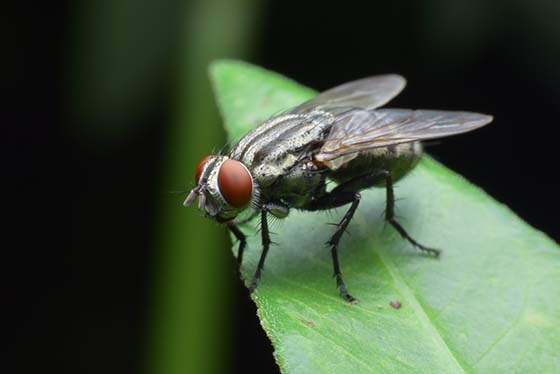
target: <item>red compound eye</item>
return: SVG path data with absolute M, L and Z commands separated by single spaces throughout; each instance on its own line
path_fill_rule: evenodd
M 195 182 L 197 186 L 199 183 L 200 178 L 205 165 L 207 163 L 211 156 L 206 156 L 200 161 L 196 169 L 195 178 Z
M 252 178 L 250 173 L 247 169 L 241 162 L 233 160 L 226 160 L 221 167 L 218 176 L 218 185 L 220 192 L 228 204 L 236 208 L 240 208 L 246 205 L 250 201 L 252 193 Z

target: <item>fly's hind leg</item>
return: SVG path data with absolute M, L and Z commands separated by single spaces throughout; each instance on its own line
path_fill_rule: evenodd
M 386 170 L 379 171 L 380 175 L 385 180 L 386 186 L 386 205 L 385 218 L 399 233 L 402 237 L 408 241 L 414 246 L 422 251 L 426 252 L 437 257 L 441 254 L 441 250 L 425 246 L 419 243 L 410 236 L 405 230 L 399 222 L 395 219 L 394 210 L 395 201 L 393 188 L 393 184 L 390 172 Z

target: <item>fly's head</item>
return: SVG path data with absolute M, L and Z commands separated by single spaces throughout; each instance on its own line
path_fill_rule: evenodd
M 196 186 L 191 190 L 184 203 L 184 207 L 188 207 L 198 196 L 198 204 L 199 210 L 205 213 L 207 217 L 214 219 L 219 222 L 226 222 L 234 219 L 237 215 L 250 206 L 252 202 L 256 201 L 257 189 L 252 176 L 250 172 L 244 164 L 236 160 L 231 159 L 226 156 L 214 156 L 210 155 L 203 158 L 198 165 L 195 175 L 195 180 Z

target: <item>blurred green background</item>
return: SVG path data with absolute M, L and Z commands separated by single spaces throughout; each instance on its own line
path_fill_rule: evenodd
M 237 0 L 159 1 L 148 0 L 78 1 L 29 6 L 22 4 L 9 8 L 4 34 L 10 51 L 5 72 L 10 100 L 4 118 L 10 125 L 6 138 L 23 142 L 24 146 L 6 146 L 7 180 L 17 180 L 15 188 L 29 198 L 22 200 L 13 221 L 34 229 L 19 236 L 33 251 L 22 251 L 17 273 L 5 287 L 8 306 L 15 305 L 13 343 L 8 351 L 23 368 L 36 370 L 47 367 L 74 372 L 171 373 L 276 372 L 271 346 L 258 324 L 253 305 L 234 272 L 234 264 L 223 227 L 199 217 L 196 208 L 182 209 L 183 196 L 167 193 L 192 187 L 194 170 L 201 157 L 224 146 L 225 138 L 206 74 L 208 62 L 218 57 L 241 58 L 280 72 L 318 90 L 367 75 L 395 72 L 409 78 L 409 88 L 393 104 L 398 107 L 470 110 L 495 114 L 496 122 L 483 131 L 444 141 L 428 151 L 511 207 L 531 224 L 560 240 L 556 212 L 560 211 L 557 143 L 560 89 L 560 1 L 424 0 L 420 1 L 322 2 Z M 69 222 L 70 234 L 53 216 Z M 70 248 L 61 245 L 70 235 Z

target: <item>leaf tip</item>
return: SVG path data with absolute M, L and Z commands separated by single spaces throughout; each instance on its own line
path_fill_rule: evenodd
M 208 66 L 208 72 L 211 79 L 221 75 L 226 72 L 232 69 L 247 68 L 256 68 L 256 66 L 249 63 L 245 61 L 231 58 L 223 58 L 221 59 L 217 59 L 210 62 Z

